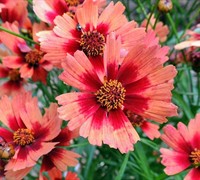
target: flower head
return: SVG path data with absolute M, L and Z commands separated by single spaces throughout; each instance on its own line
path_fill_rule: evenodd
M 15 22 L 15 21 L 19 23 L 19 27 L 22 28 L 28 29 L 31 28 L 31 22 L 29 18 L 28 17 L 28 9 L 27 11 L 28 2 L 23 0 L 14 0 L 16 1 L 11 0 L 7 0 L 5 1 L 1 1 L 0 6 L 0 11 L 1 19 L 3 22 L 7 22 L 11 23 Z
M 61 16 L 65 13 L 66 13 L 71 17 L 73 18 L 75 15 L 76 10 L 78 6 L 81 6 L 84 2 L 84 0 L 33 0 L 33 9 L 37 16 L 44 22 L 53 24 L 53 22 L 56 17 L 56 16 L 61 15 Z M 103 7 L 106 3 L 106 1 L 104 0 L 97 0 L 93 2 L 98 5 L 99 8 Z
M 31 78 L 35 81 L 41 80 L 43 83 L 47 83 L 46 82 L 47 71 L 51 69 L 53 67 L 52 66 L 49 62 L 44 59 L 44 54 L 41 50 L 36 48 L 32 49 L 28 46 L 24 40 L 12 35 L 8 34 L 5 32 L 0 32 L 0 38 L 2 42 L 13 54 L 7 56 L 2 59 L 4 65 L 10 68 L 17 69 L 19 69 L 19 71 L 21 78 Z M 18 26 L 15 23 L 11 24 L 7 22 L 2 25 L 2 26 L 18 34 L 19 34 Z
M 156 23 L 156 21 L 155 17 L 154 16 L 153 14 L 152 16 L 149 23 L 147 30 L 152 30 L 152 29 L 154 30 L 160 41 L 161 42 L 165 42 L 167 39 L 167 35 L 169 34 L 169 30 L 168 26 L 163 24 L 163 22 L 159 22 Z M 142 22 L 141 27 L 146 27 L 147 23 L 147 19 L 146 19 Z M 155 27 L 154 29 L 153 27 L 154 27 L 155 22 L 156 24 Z
M 185 35 L 186 39 L 186 40 L 182 42 L 175 45 L 174 47 L 176 50 L 180 50 L 191 47 L 196 47 L 196 48 L 200 47 L 200 35 L 199 31 L 200 25 L 199 23 L 194 29 L 195 30 L 188 30 Z
M 129 48 L 130 44 L 136 43 L 143 38 L 145 30 L 144 28 L 136 28 L 137 23 L 133 22 L 135 21 L 128 22 L 126 18 L 123 14 L 125 7 L 119 2 L 114 5 L 112 1 L 99 15 L 98 7 L 94 1 L 88 0 L 80 7 L 76 11 L 74 20 L 69 15 L 65 14 L 62 16 L 57 16 L 54 21 L 55 25 L 53 31 L 46 31 L 38 33 L 39 39 L 41 43 L 41 49 L 47 53 L 44 57 L 57 67 L 61 67 L 62 60 L 64 60 L 68 52 L 73 55 L 76 50 L 82 50 L 92 62 L 96 69 L 100 69 L 103 65 L 102 64 L 102 57 L 104 50 L 106 42 L 106 37 L 111 31 L 116 31 L 117 35 L 121 35 L 122 40 L 122 44 L 127 48 Z M 136 38 L 129 38 L 133 36 Z
M 190 120 L 187 128 L 182 122 L 178 122 L 177 129 L 175 128 L 171 125 L 166 125 L 163 129 L 164 133 L 165 134 L 161 135 L 161 139 L 172 149 L 162 148 L 160 150 L 162 159 L 161 163 L 165 166 L 166 166 L 165 170 L 164 170 L 166 174 L 171 175 L 173 175 L 181 172 L 187 169 L 187 168 L 191 168 L 189 172 L 184 179 L 187 180 L 199 179 L 200 175 L 200 143 L 199 145 L 200 139 L 199 129 L 200 121 L 200 114 L 197 114 L 195 119 Z
M 133 113 L 129 110 L 124 109 L 124 111 L 125 115 L 126 115 L 133 126 L 133 127 L 137 128 L 136 127 L 142 128 L 141 129 L 147 136 L 148 137 L 152 140 L 155 138 L 159 138 L 160 136 L 160 132 L 158 131 L 159 127 L 159 126 L 150 122 L 145 118 L 141 116 L 134 113 Z
M 5 78 L 5 81 L 1 84 L 0 89 L 0 96 L 5 95 L 3 94 L 9 95 L 13 95 L 24 91 L 24 87 L 22 86 L 26 83 L 25 79 L 24 79 L 20 77 L 20 73 L 18 69 L 14 69 L 6 67 L 2 65 L 0 65 L 0 78 Z
M 173 78 L 176 74 L 176 70 L 172 65 L 163 67 L 163 63 L 169 58 L 165 57 L 169 49 L 166 47 L 161 48 L 158 44 L 158 40 L 153 32 L 149 32 L 144 41 L 134 45 L 121 64 L 120 53 L 121 45 L 119 36 L 116 40 L 115 33 L 108 35 L 103 58 L 104 71 L 104 75 L 99 75 L 87 57 L 81 50 L 74 53 L 74 57 L 68 54 L 66 60 L 62 63 L 64 71 L 59 78 L 66 83 L 80 90 L 82 92 L 74 92 L 61 95 L 56 98 L 61 106 L 58 110 L 61 119 L 69 120 L 68 126 L 70 130 L 80 127 L 80 135 L 84 137 L 88 137 L 90 143 L 101 146 L 102 142 L 109 145 L 110 147 L 117 148 L 123 153 L 133 150 L 133 144 L 139 140 L 139 137 L 123 110 L 127 109 L 138 115 L 162 123 L 167 121 L 166 117 L 176 115 L 176 107 L 171 102 L 171 93 Z
M 7 96 L 3 96 L 0 101 L 0 120 L 7 128 L 0 127 L 0 133 L 3 139 L 8 143 L 14 145 L 15 154 L 9 161 L 6 165 L 5 168 L 6 171 L 16 171 L 32 167 L 36 164 L 36 162 L 42 155 L 46 154 L 52 150 L 56 144 L 55 142 L 49 142 L 59 134 L 61 124 L 60 119 L 53 116 L 49 116 L 50 112 L 46 111 L 45 115 L 43 117 L 38 106 L 38 102 L 36 98 L 32 98 L 31 93 L 21 93 L 16 95 L 10 100 Z
M 58 169 L 60 171 L 65 171 L 68 166 L 73 166 L 77 165 L 78 162 L 76 158 L 81 157 L 78 154 L 68 150 L 61 148 L 61 146 L 69 146 L 72 139 L 78 136 L 78 132 L 77 130 L 73 131 L 70 131 L 67 126 L 60 131 L 60 133 L 51 141 L 57 143 L 55 147 L 47 154 L 43 156 L 42 164 L 41 167 L 40 172 L 40 176 L 42 176 L 42 172 L 46 171 L 49 172 L 54 168 Z M 53 117 L 51 116 L 58 118 L 57 111 L 57 107 L 59 107 L 55 104 L 54 103 L 51 107 L 50 105 L 49 111 L 52 113 L 48 115 L 51 117 Z

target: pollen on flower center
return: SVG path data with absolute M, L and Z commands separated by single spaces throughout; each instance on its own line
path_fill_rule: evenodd
M 20 74 L 18 69 L 13 69 L 9 71 L 9 75 L 8 75 L 11 81 L 15 81 L 15 82 L 20 80 L 21 78 L 20 79 Z
M 81 3 L 80 2 L 79 0 L 65 0 L 68 6 L 77 6 Z
M 106 107 L 108 112 L 111 110 L 116 109 L 119 107 L 122 107 L 123 103 L 125 99 L 125 94 L 126 90 L 125 89 L 122 85 L 121 83 L 116 80 L 111 80 L 111 79 L 108 81 L 106 80 L 103 85 L 104 86 L 101 86 L 99 90 L 95 93 L 97 100 L 101 105 L 102 107 Z
M 29 52 L 25 55 L 25 61 L 31 66 L 38 67 L 39 63 L 39 62 L 42 58 L 44 56 L 44 52 L 40 51 L 35 49 L 36 50 L 33 50 Z
M 125 113 L 128 118 L 133 126 L 135 127 L 136 126 L 140 126 L 144 123 L 145 119 L 145 118 L 130 111 L 131 110 L 126 110 Z
M 189 154 L 190 160 L 192 163 L 196 168 L 200 166 L 200 150 L 195 148 L 194 151 L 192 151 L 190 155 Z
M 35 139 L 34 136 L 34 132 L 33 134 L 32 130 L 28 129 L 25 129 L 22 128 L 18 129 L 18 130 L 14 132 L 13 139 L 16 144 L 23 146 L 31 144 L 34 140 Z
M 96 31 L 92 31 L 84 32 L 82 33 L 80 41 L 80 45 L 84 53 L 88 56 L 94 56 L 103 55 L 103 52 L 105 44 L 105 39 L 104 35 L 103 35 L 95 30 Z

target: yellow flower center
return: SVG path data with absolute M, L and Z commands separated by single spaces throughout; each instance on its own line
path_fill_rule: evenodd
M 96 31 L 92 31 L 84 32 L 82 33 L 80 41 L 80 45 L 84 53 L 88 56 L 94 56 L 103 55 L 103 52 L 105 44 L 105 39 L 104 35 L 103 35 L 95 30 Z
M 33 50 L 29 52 L 25 55 L 25 59 L 26 63 L 27 63 L 31 66 L 38 67 L 39 66 L 39 62 L 42 58 L 44 56 L 44 52 L 40 51 L 35 49 L 36 50 Z
M 141 116 L 134 113 L 129 110 L 126 110 L 125 113 L 128 118 L 129 119 L 131 123 L 134 127 L 139 126 L 140 127 L 144 122 L 145 120 L 146 119 Z
M 125 99 L 125 94 L 126 90 L 125 89 L 122 85 L 121 83 L 116 80 L 110 80 L 108 81 L 106 80 L 103 85 L 104 86 L 101 86 L 99 90 L 95 93 L 97 100 L 101 105 L 102 107 L 106 107 L 108 112 L 111 110 L 112 110 L 116 109 L 120 107 L 121 108 Z
M 35 139 L 34 136 L 34 132 L 33 134 L 32 130 L 20 128 L 19 130 L 18 128 L 18 130 L 14 132 L 13 138 L 15 143 L 18 145 L 24 146 L 27 145 L 31 144 L 34 140 Z
M 13 69 L 11 70 L 10 70 L 8 75 L 11 81 L 15 81 L 15 82 L 20 80 L 21 78 L 20 79 L 20 74 L 18 69 Z
M 77 6 L 81 3 L 80 2 L 79 0 L 65 0 L 68 6 Z
M 193 150 L 189 156 L 192 163 L 195 167 L 196 168 L 200 166 L 200 150 L 195 148 L 194 151 Z

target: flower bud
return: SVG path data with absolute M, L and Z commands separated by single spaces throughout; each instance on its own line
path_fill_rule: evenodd
M 170 0 L 160 0 L 158 4 L 158 10 L 165 13 L 169 12 L 173 7 L 172 1 Z

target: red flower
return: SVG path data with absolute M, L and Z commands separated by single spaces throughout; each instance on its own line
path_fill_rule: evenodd
M 0 78 L 6 78 L 6 80 L 2 85 L 1 83 L 0 90 L 0 96 L 5 95 L 11 95 L 11 96 L 21 92 L 25 91 L 23 85 L 25 84 L 25 80 L 20 77 L 20 73 L 18 69 L 14 69 L 8 68 L 2 65 L 0 65 Z
M 33 0 L 33 9 L 37 16 L 44 22 L 53 24 L 53 22 L 56 16 L 61 15 L 61 16 L 65 13 L 67 13 L 69 16 L 74 17 L 75 13 L 76 10 L 78 6 L 83 5 L 81 4 L 85 1 L 83 0 Z M 99 7 L 103 7 L 105 5 L 106 1 L 107 0 L 97 0 L 93 2 L 99 6 Z
M 2 59 L 4 65 L 10 68 L 16 69 L 19 68 L 19 71 L 22 78 L 31 78 L 35 81 L 41 80 L 43 83 L 47 83 L 46 82 L 47 71 L 51 69 L 52 65 L 47 61 L 43 58 L 44 54 L 43 52 L 38 49 L 32 49 L 28 46 L 24 40 L 10 34 L 1 31 L 0 34 L 0 38 L 3 44 L 12 51 L 13 55 L 11 55 L 7 56 Z M 2 25 L 2 26 L 18 34 L 19 34 L 18 26 L 15 23 L 11 24 L 7 22 Z
M 68 127 L 65 127 L 65 128 L 61 130 L 60 134 L 51 141 L 53 142 L 57 142 L 57 143 L 54 149 L 53 149 L 47 154 L 43 157 L 40 173 L 40 177 L 42 174 L 42 172 L 46 171 L 51 172 L 55 167 L 60 171 L 64 171 L 66 170 L 68 166 L 74 166 L 78 164 L 78 162 L 76 158 L 81 157 L 78 154 L 68 150 L 61 148 L 61 146 L 65 146 L 65 147 L 70 145 L 70 141 L 74 138 L 78 136 L 78 134 L 77 130 L 72 132 L 73 131 L 69 131 Z M 51 107 L 53 108 L 57 110 L 57 107 Z
M 15 150 L 15 154 L 9 161 L 6 165 L 5 170 L 9 171 L 27 170 L 27 168 L 33 167 L 36 163 L 36 162 L 42 155 L 46 154 L 52 150 L 56 144 L 55 142 L 49 142 L 58 135 L 60 131 L 60 127 L 61 123 L 59 118 L 51 115 L 56 113 L 47 111 L 43 117 L 38 106 L 38 102 L 36 98 L 32 98 L 31 93 L 22 93 L 14 96 L 12 100 L 7 97 L 8 96 L 3 96 L 0 101 L 0 120 L 7 128 L 0 127 L 0 133 L 3 139 L 8 143 L 12 144 Z M 50 107 L 51 111 L 53 109 Z
M 55 25 L 53 31 L 46 31 L 38 33 L 39 39 L 41 43 L 41 49 L 47 53 L 44 57 L 57 67 L 61 67 L 62 60 L 66 58 L 67 53 L 73 55 L 76 50 L 82 50 L 89 58 L 95 67 L 102 70 L 102 56 L 104 51 L 106 40 L 106 35 L 113 31 L 116 31 L 116 34 L 121 36 L 122 40 L 123 48 L 129 49 L 130 45 L 136 44 L 144 37 L 145 33 L 145 28 L 136 28 L 137 23 L 133 21 L 129 22 L 123 14 L 125 8 L 120 1 L 114 5 L 112 1 L 99 15 L 99 11 L 98 7 L 94 1 L 89 0 L 84 3 L 82 7 L 79 7 L 76 11 L 74 20 L 69 15 L 65 14 L 62 16 L 57 16 L 54 21 Z M 129 38 L 133 36 L 135 38 Z
M 161 139 L 172 149 L 161 148 L 160 150 L 162 159 L 161 163 L 165 166 L 166 166 L 165 170 L 164 170 L 166 174 L 171 175 L 173 175 L 181 172 L 187 169 L 187 168 L 191 168 L 191 169 L 184 179 L 187 180 L 192 180 L 199 179 L 200 175 L 200 135 L 199 131 L 200 123 L 200 114 L 197 114 L 196 118 L 189 121 L 188 127 L 187 127 L 181 122 L 178 123 L 177 129 L 175 128 L 171 125 L 166 125 L 163 129 L 164 133 L 165 134 L 161 135 Z
M 3 22 L 7 22 L 12 23 L 16 21 L 19 23 L 19 27 L 22 28 L 28 29 L 31 28 L 31 22 L 29 18 L 28 17 L 28 9 L 27 11 L 28 2 L 24 0 L 3 0 L 5 1 L 1 1 L 0 6 L 0 11 L 1 19 Z
M 140 127 L 141 129 L 147 136 L 148 137 L 152 140 L 155 138 L 159 138 L 160 137 L 159 126 L 150 122 L 145 118 L 139 115 L 133 113 L 129 110 L 126 110 L 125 108 L 124 112 L 133 126 L 136 127 Z
M 175 68 L 170 65 L 163 68 L 163 63 L 167 61 L 166 55 L 168 51 L 167 47 L 161 48 L 158 44 L 158 40 L 152 31 L 146 35 L 146 40 L 135 45 L 125 57 L 119 67 L 120 57 L 120 37 L 116 41 L 114 33 L 110 34 L 107 38 L 104 54 L 104 74 L 100 77 L 87 57 L 81 50 L 74 53 L 74 57 L 68 54 L 66 60 L 62 63 L 64 71 L 59 78 L 66 83 L 76 88 L 81 90 L 81 92 L 74 92 L 61 95 L 56 98 L 61 106 L 58 110 L 61 119 L 69 120 L 68 126 L 70 130 L 80 127 L 80 135 L 84 137 L 88 137 L 90 143 L 101 146 L 102 142 L 109 145 L 114 148 L 118 148 L 123 154 L 133 149 L 133 144 L 139 140 L 139 136 L 131 124 L 131 123 L 123 111 L 123 109 L 127 109 L 134 113 L 146 118 L 162 123 L 167 121 L 166 116 L 171 116 L 176 115 L 177 108 L 171 102 L 171 91 L 173 88 L 173 78 L 176 74 Z
M 155 28 L 153 28 L 156 21 L 155 17 L 154 16 L 153 14 L 152 16 L 149 23 L 148 27 L 148 31 L 153 29 L 158 37 L 160 42 L 165 42 L 167 39 L 167 35 L 169 34 L 169 30 L 168 26 L 163 24 L 163 22 L 157 22 Z M 142 22 L 141 27 L 146 27 L 147 23 L 148 20 L 146 19 Z

